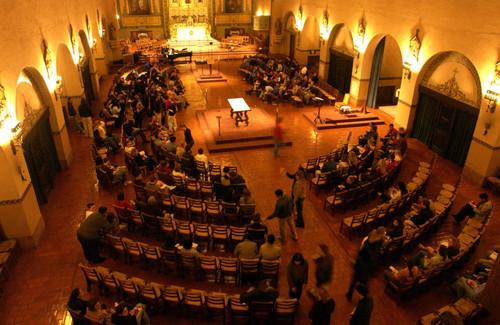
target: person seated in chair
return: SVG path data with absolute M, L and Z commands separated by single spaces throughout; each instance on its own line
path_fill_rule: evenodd
M 466 297 L 477 303 L 479 302 L 479 299 L 486 285 L 486 282 L 480 284 L 478 281 L 462 277 L 450 285 L 450 288 L 457 297 L 459 299 Z
M 104 158 L 103 163 L 100 168 L 108 175 L 111 180 L 111 181 L 120 180 L 125 183 L 124 184 L 124 185 L 128 185 L 132 183 L 132 182 L 127 180 L 127 175 L 126 173 L 127 171 L 125 166 L 112 166 L 110 161 L 108 158 Z
M 281 247 L 277 246 L 275 242 L 275 237 L 273 234 L 269 234 L 268 236 L 267 234 L 267 242 L 261 245 L 261 246 L 259 250 L 259 254 L 262 260 L 273 261 L 279 260 L 281 255 Z
M 252 241 L 251 241 L 249 236 L 245 234 L 243 241 L 237 244 L 234 251 L 234 255 L 238 258 L 245 259 L 254 259 L 259 258 L 258 248 L 256 243 Z
M 142 212 L 148 215 L 163 217 L 166 211 L 162 211 L 162 210 L 155 197 L 154 196 L 150 196 L 147 201 L 147 204 L 143 207 Z
M 430 255 L 428 251 L 424 249 L 426 248 L 420 245 L 423 249 L 416 254 L 413 258 L 414 264 L 423 270 L 429 270 L 437 266 L 442 263 L 444 263 L 447 259 L 448 250 L 445 245 L 441 245 L 437 251 L 433 250 L 433 251 Z
M 430 201 L 426 199 L 424 200 L 423 201 L 423 206 L 424 208 L 419 211 L 419 213 L 411 217 L 405 221 L 404 222 L 405 226 L 416 228 L 424 224 L 430 219 L 435 216 L 434 215 L 434 214 L 430 208 Z
M 127 136 L 131 136 L 136 137 L 134 136 L 139 135 L 141 138 L 143 143 L 148 143 L 151 141 L 148 141 L 144 133 L 144 130 L 140 128 L 135 128 L 134 125 L 133 121 L 129 121 L 123 125 L 123 130 Z
M 261 216 L 258 212 L 257 214 L 256 213 L 252 218 L 252 219 L 251 223 L 247 226 L 246 233 L 252 241 L 262 243 L 266 234 L 267 234 L 268 230 L 267 231 L 267 226 L 262 223 Z
M 420 269 L 414 264 L 414 260 L 409 257 L 406 261 L 406 266 L 403 268 L 398 267 L 396 268 L 391 267 L 391 270 L 384 270 L 384 276 L 385 280 L 393 283 L 398 286 L 407 282 L 411 281 L 420 275 L 421 275 Z
M 240 297 L 240 301 L 243 303 L 250 304 L 255 301 L 256 302 L 274 302 L 278 298 L 279 294 L 274 288 L 270 286 L 270 281 L 267 279 L 260 281 L 258 287 L 256 288 L 251 287 L 248 291 L 241 294 Z
M 135 325 L 150 324 L 151 322 L 149 317 L 146 312 L 147 306 L 139 302 L 135 307 L 123 301 L 119 303 L 115 303 L 115 311 L 111 317 L 112 323 L 116 325 Z
M 480 197 L 480 202 L 476 204 L 474 201 L 471 201 L 463 207 L 461 209 L 457 214 L 451 214 L 456 221 L 458 223 L 462 222 L 466 217 L 471 217 L 475 220 L 479 222 L 484 223 L 487 217 L 493 209 L 493 204 L 489 199 L 487 193 L 482 193 L 478 196 Z
M 86 316 L 94 321 L 98 321 L 101 324 L 109 324 L 111 323 L 111 319 L 112 313 L 108 310 L 104 308 L 107 307 L 96 298 L 93 298 L 89 299 L 88 304 Z
M 81 315 L 85 315 L 87 311 L 88 301 L 81 299 L 81 291 L 79 288 L 75 288 L 71 293 L 70 297 L 68 301 L 67 306 L 71 309 L 75 311 L 80 311 Z

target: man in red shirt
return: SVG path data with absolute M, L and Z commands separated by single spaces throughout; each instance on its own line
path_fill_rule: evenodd
M 281 118 L 278 118 L 276 122 L 275 128 L 274 131 L 274 138 L 275 142 L 274 147 L 274 155 L 272 155 L 276 158 L 279 157 L 279 149 L 281 145 L 281 143 L 283 139 L 283 135 L 282 130 L 280 124 L 282 120 Z

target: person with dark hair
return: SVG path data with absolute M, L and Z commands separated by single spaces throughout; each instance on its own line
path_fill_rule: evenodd
M 406 282 L 413 280 L 421 274 L 420 269 L 415 264 L 413 258 L 406 258 L 406 267 L 404 268 L 397 267 L 395 268 L 391 266 L 389 270 L 384 270 L 384 277 L 386 281 L 390 281 L 397 286 Z
M 140 187 L 145 187 L 146 185 L 143 180 L 141 171 L 139 170 L 137 170 L 133 172 L 134 178 L 133 184 Z
M 242 195 L 239 200 L 239 204 L 255 204 L 255 201 L 251 194 L 249 189 L 246 186 L 243 190 Z
M 140 136 L 143 143 L 148 143 L 151 141 L 148 141 L 144 133 L 144 131 L 142 128 L 138 128 L 134 127 L 134 121 L 131 120 L 129 121 L 123 125 L 123 130 L 126 135 L 129 136 L 136 137 L 134 136 L 138 135 Z
M 191 149 L 194 145 L 194 140 L 192 136 L 191 131 L 185 124 L 182 124 L 181 127 L 184 131 L 184 136 L 186 145 L 185 150 L 187 151 Z
M 368 287 L 362 284 L 358 284 L 356 287 L 356 292 L 360 297 L 357 305 L 355 309 L 351 314 L 350 325 L 368 325 L 370 322 L 370 318 L 373 308 L 373 301 L 372 297 L 368 293 Z
M 241 294 L 240 297 L 240 301 L 243 303 L 250 304 L 254 301 L 259 302 L 274 302 L 278 298 L 279 294 L 274 288 L 270 286 L 270 280 L 266 279 L 260 281 L 258 287 L 256 288 L 251 287 L 248 291 Z
M 155 159 L 151 156 L 147 155 L 144 151 L 140 152 L 135 148 L 133 148 L 131 152 L 131 154 L 138 167 L 147 166 L 149 171 L 153 171 L 154 169 L 158 164 Z
M 204 154 L 204 150 L 201 148 L 198 149 L 198 154 L 193 158 L 197 161 L 203 162 L 206 168 L 208 169 L 209 164 L 208 157 Z
M 393 220 L 391 229 L 388 232 L 387 230 L 386 236 L 389 238 L 395 238 L 400 237 L 403 235 L 404 231 L 404 223 L 400 216 L 398 217 Z
M 266 219 L 270 220 L 276 217 L 279 219 L 280 236 L 278 239 L 281 241 L 285 241 L 285 227 L 287 223 L 294 241 L 298 239 L 294 223 L 292 219 L 292 199 L 288 194 L 284 195 L 282 189 L 278 189 L 274 192 L 277 199 L 274 212 Z
M 428 199 L 424 199 L 423 204 L 424 208 L 419 211 L 419 213 L 413 216 L 409 219 L 405 220 L 404 224 L 407 226 L 415 228 L 425 223 L 434 216 L 434 214 L 430 208 L 430 202 Z
M 119 192 L 117 196 L 117 198 L 114 203 L 117 206 L 134 210 L 135 209 L 135 205 L 131 201 L 125 200 L 125 196 L 124 192 Z
M 81 299 L 81 290 L 78 288 L 74 288 L 76 289 L 73 289 L 70 295 L 70 297 L 68 301 L 67 306 L 73 310 L 78 311 L 83 315 L 85 315 L 87 311 L 88 301 Z
M 287 280 L 289 287 L 289 295 L 291 299 L 295 298 L 299 301 L 304 287 L 308 282 L 308 264 L 301 253 L 295 253 L 292 258 L 287 267 Z
M 277 246 L 275 242 L 275 237 L 272 233 L 267 236 L 267 242 L 261 245 L 259 252 L 259 254 L 262 260 L 275 261 L 280 259 L 281 253 L 281 247 Z
M 180 250 L 178 251 L 182 254 L 187 255 L 192 255 L 195 257 L 199 256 L 200 254 L 197 249 L 193 248 L 193 243 L 192 239 L 188 238 L 186 238 L 185 240 L 184 238 L 183 244 Z
M 138 303 L 135 307 L 123 301 L 119 303 L 115 303 L 115 312 L 111 318 L 112 323 L 118 325 L 135 325 L 150 324 L 151 322 L 149 317 L 146 312 L 147 308 L 146 304 Z
M 87 205 L 86 218 L 96 211 L 96 205 L 93 203 L 88 203 Z
M 68 97 L 67 102 L 67 106 L 68 114 L 73 125 L 73 128 L 76 133 L 84 134 L 84 130 L 80 124 L 80 122 L 78 120 L 77 114 L 72 102 L 72 98 L 70 97 Z
M 242 242 L 238 243 L 235 248 L 234 250 L 234 254 L 237 258 L 242 259 L 254 259 L 259 258 L 258 249 L 257 245 L 255 242 L 251 241 L 248 235 L 245 235 Z
M 457 214 L 451 214 L 456 221 L 458 223 L 462 222 L 466 217 L 471 217 L 476 221 L 484 223 L 486 218 L 490 213 L 494 207 L 492 202 L 489 199 L 487 193 L 482 193 L 478 196 L 480 197 L 480 202 L 476 204 L 474 201 L 471 201 L 463 207 L 461 209 Z
M 166 144 L 166 151 L 171 153 L 176 154 L 177 148 L 176 143 L 175 145 L 176 137 L 174 136 L 172 136 Z
M 358 282 L 367 285 L 369 278 L 375 267 L 374 262 L 371 257 L 371 253 L 367 247 L 358 252 L 358 256 L 354 265 L 354 273 L 347 293 L 346 294 L 347 301 L 351 301 L 352 296 L 355 286 Z
M 109 223 L 106 219 L 104 215 L 107 211 L 106 207 L 102 206 L 97 210 L 99 211 L 92 214 L 85 220 L 81 224 L 77 231 L 77 237 L 81 244 L 86 260 L 95 263 L 100 263 L 106 259 L 99 255 L 99 235 L 100 231 L 110 231 L 118 225 L 118 222 Z
M 96 321 L 100 323 L 98 324 L 110 324 L 111 322 L 111 318 L 112 314 L 106 309 L 103 309 L 106 307 L 96 298 L 91 298 L 88 302 L 87 312 L 85 316 L 93 321 Z
M 110 161 L 108 158 L 104 158 L 103 163 L 101 167 L 104 172 L 106 172 L 109 177 L 112 181 L 119 180 L 124 181 L 124 185 L 128 185 L 132 183 L 132 182 L 127 180 L 127 172 L 126 167 L 122 166 L 118 167 L 119 166 L 112 166 Z
M 437 251 L 433 250 L 431 254 L 423 245 L 419 244 L 420 251 L 413 257 L 414 263 L 418 267 L 423 270 L 427 270 L 431 269 L 440 264 L 445 262 L 447 259 L 448 250 L 445 245 L 441 245 Z
M 92 110 L 87 101 L 85 98 L 82 98 L 78 109 L 80 117 L 81 117 L 86 137 L 93 137 L 93 131 L 92 133 L 93 125 L 93 120 L 92 122 L 93 115 Z
M 319 298 L 313 305 L 309 313 L 309 319 L 311 319 L 313 325 L 325 325 L 330 324 L 331 320 L 331 315 L 334 311 L 335 307 L 335 301 L 330 297 L 328 292 L 326 288 L 319 288 Z
M 142 208 L 142 212 L 146 214 L 154 216 L 163 217 L 165 212 L 166 211 L 162 211 L 161 207 L 158 204 L 157 200 L 155 196 L 149 196 L 148 199 L 147 204 Z
M 267 226 L 262 223 L 261 216 L 259 212 L 252 217 L 252 219 L 251 223 L 247 226 L 246 233 L 252 241 L 262 243 L 264 239 L 264 236 L 268 233 Z

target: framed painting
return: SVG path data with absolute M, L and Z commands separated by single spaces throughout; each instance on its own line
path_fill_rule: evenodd
M 243 0 L 224 0 L 225 9 L 225 13 L 242 13 L 243 11 Z
M 151 15 L 152 13 L 150 4 L 150 0 L 128 0 L 129 2 L 129 14 L 132 15 Z

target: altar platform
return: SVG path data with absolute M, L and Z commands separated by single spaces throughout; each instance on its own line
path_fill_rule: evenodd
M 323 125 L 318 121 L 314 122 L 317 116 L 317 108 L 308 112 L 303 113 L 304 118 L 310 123 L 311 123 L 316 130 L 357 127 L 362 126 L 367 126 L 371 123 L 378 124 L 384 124 L 384 121 L 378 118 L 378 116 L 370 112 L 364 113 L 357 111 L 351 113 L 343 114 L 336 110 L 331 106 L 323 106 L 321 109 L 320 116 L 323 121 Z
M 229 151 L 262 148 L 271 148 L 275 145 L 273 135 L 275 123 L 275 116 L 271 116 L 264 111 L 258 108 L 251 108 L 249 114 L 249 126 L 241 123 L 236 128 L 234 119 L 231 119 L 229 107 L 224 109 L 215 109 L 196 113 L 205 138 L 209 152 L 225 152 Z M 293 143 L 285 138 L 281 145 L 290 147 Z M 220 120 L 221 126 L 221 135 L 218 134 L 218 121 L 217 116 L 223 116 Z

